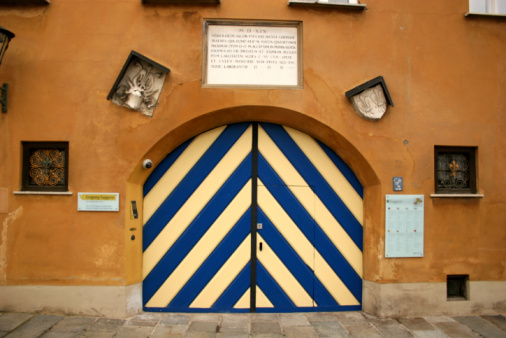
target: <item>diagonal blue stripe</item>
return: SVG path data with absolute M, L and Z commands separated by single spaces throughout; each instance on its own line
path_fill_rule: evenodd
M 363 251 L 363 227 L 354 216 L 341 199 L 335 192 L 311 162 L 292 139 L 282 126 L 269 124 L 262 124 L 263 128 L 283 153 L 320 199 L 331 213 L 338 221 L 358 247 Z M 269 182 L 264 182 L 264 184 L 272 184 Z
M 200 184 L 221 160 L 222 158 L 236 142 L 250 125 L 245 123 L 229 126 L 226 128 L 185 177 L 161 205 L 144 226 L 143 235 L 143 250 L 146 250 L 153 241 Z
M 349 263 L 339 251 L 325 233 L 314 221 L 290 190 L 285 186 L 283 182 L 270 166 L 260 153 L 258 157 L 259 176 L 262 181 L 270 184 L 267 188 L 269 191 L 307 238 L 319 252 L 356 298 L 360 301 L 362 289 L 362 280 Z
M 360 182 L 357 177 L 348 165 L 333 151 L 324 144 L 317 140 L 316 141 L 331 160 L 334 164 L 341 172 L 348 181 L 359 195 L 363 199 L 363 188 Z
M 269 273 L 261 263 L 257 259 L 257 284 L 258 286 L 276 309 L 279 311 L 293 311 L 296 307 L 290 298 Z
M 143 300 L 147 302 L 181 262 L 214 222 L 242 188 L 251 178 L 251 153 L 246 158 L 218 191 L 177 240 L 143 281 Z M 249 230 L 250 226 L 245 227 Z
M 280 286 L 273 278 L 261 263 L 257 259 L 257 284 L 269 300 L 274 306 L 278 311 L 293 311 L 296 307 L 295 305 Z
M 258 211 L 258 221 L 264 225 L 259 232 L 266 242 L 268 242 L 271 247 L 278 257 L 307 292 L 315 301 L 320 306 L 337 306 L 338 304 L 315 275 L 312 267 L 308 266 L 300 257 L 276 228 L 263 212 L 260 208 Z
M 169 304 L 169 308 L 181 308 L 188 307 L 209 282 L 216 274 L 249 234 L 250 230 L 250 221 L 251 213 L 249 209 L 241 218 L 194 274 Z M 249 288 L 249 279 L 248 286 Z
M 248 263 L 213 305 L 212 308 L 215 311 L 221 311 L 234 308 L 234 306 L 248 289 L 250 286 L 250 275 L 251 265 L 252 264 Z
M 191 142 L 193 138 L 184 143 L 178 147 L 168 155 L 165 158 L 153 171 L 146 181 L 143 188 L 143 196 L 145 197 L 173 164 L 177 159 L 181 155 Z

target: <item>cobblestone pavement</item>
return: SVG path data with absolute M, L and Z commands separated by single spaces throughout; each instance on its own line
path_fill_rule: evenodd
M 378 337 L 506 337 L 506 317 L 502 315 L 478 315 L 450 317 L 446 316 L 431 316 L 412 318 L 380 319 L 362 312 L 343 312 L 337 313 L 246 314 L 216 314 L 144 313 L 124 319 L 96 317 L 50 315 L 23 313 L 0 313 L 0 337 L 20 337 L 24 338 L 37 337 L 51 338 L 84 337 L 96 338 L 111 337 L 248 337 Z

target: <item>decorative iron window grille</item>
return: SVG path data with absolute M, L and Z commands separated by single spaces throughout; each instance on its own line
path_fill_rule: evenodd
M 435 189 L 436 193 L 476 193 L 475 148 L 465 147 L 435 147 Z
M 22 142 L 23 150 L 22 186 L 20 190 L 27 191 L 68 191 L 68 143 L 64 142 Z

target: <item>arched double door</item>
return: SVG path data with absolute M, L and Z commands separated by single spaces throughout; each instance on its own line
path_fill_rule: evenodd
M 145 311 L 198 312 L 272 312 L 361 310 L 362 292 L 363 193 L 361 184 L 346 164 L 330 149 L 313 138 L 296 130 L 279 125 L 260 123 L 241 123 L 216 128 L 195 137 L 174 150 L 156 168 L 144 184 L 143 275 L 143 302 Z

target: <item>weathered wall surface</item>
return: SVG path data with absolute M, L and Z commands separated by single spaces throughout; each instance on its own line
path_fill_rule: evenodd
M 9 83 L 8 113 L 0 115 L 0 188 L 7 188 L 6 213 L 0 213 L 0 285 L 128 285 L 141 281 L 141 221 L 131 220 L 126 201 L 143 199 L 140 188 L 149 173 L 141 168 L 142 159 L 151 158 L 156 163 L 183 141 L 201 132 L 223 124 L 253 120 L 274 122 L 297 128 L 324 141 L 354 169 L 365 188 L 364 278 L 377 283 L 446 282 L 446 274 L 468 274 L 472 281 L 506 281 L 506 208 L 505 139 L 501 133 L 506 126 L 504 89 L 506 85 L 506 32 L 504 19 L 465 18 L 466 0 L 429 1 L 367 0 L 365 12 L 289 7 L 285 0 L 223 0 L 220 6 L 143 6 L 140 0 L 52 0 L 50 6 L 31 8 L 0 8 L 0 24 L 16 34 L 0 68 L 0 81 Z M 202 26 L 204 18 L 222 18 L 303 21 L 304 89 L 202 88 Z M 384 194 L 391 194 L 393 176 L 404 177 L 404 194 L 425 194 L 425 256 L 417 259 L 384 259 Z M 69 196 L 13 195 L 20 188 L 21 141 L 69 141 L 70 152 Z M 105 100 L 131 49 L 137 51 L 171 69 L 152 119 Z M 478 190 L 484 198 L 430 198 L 434 190 L 434 145 L 478 146 Z M 357 115 L 344 92 L 379 75 L 384 76 L 394 104 L 379 122 L 366 121 Z M 120 192 L 120 213 L 77 212 L 77 192 Z

